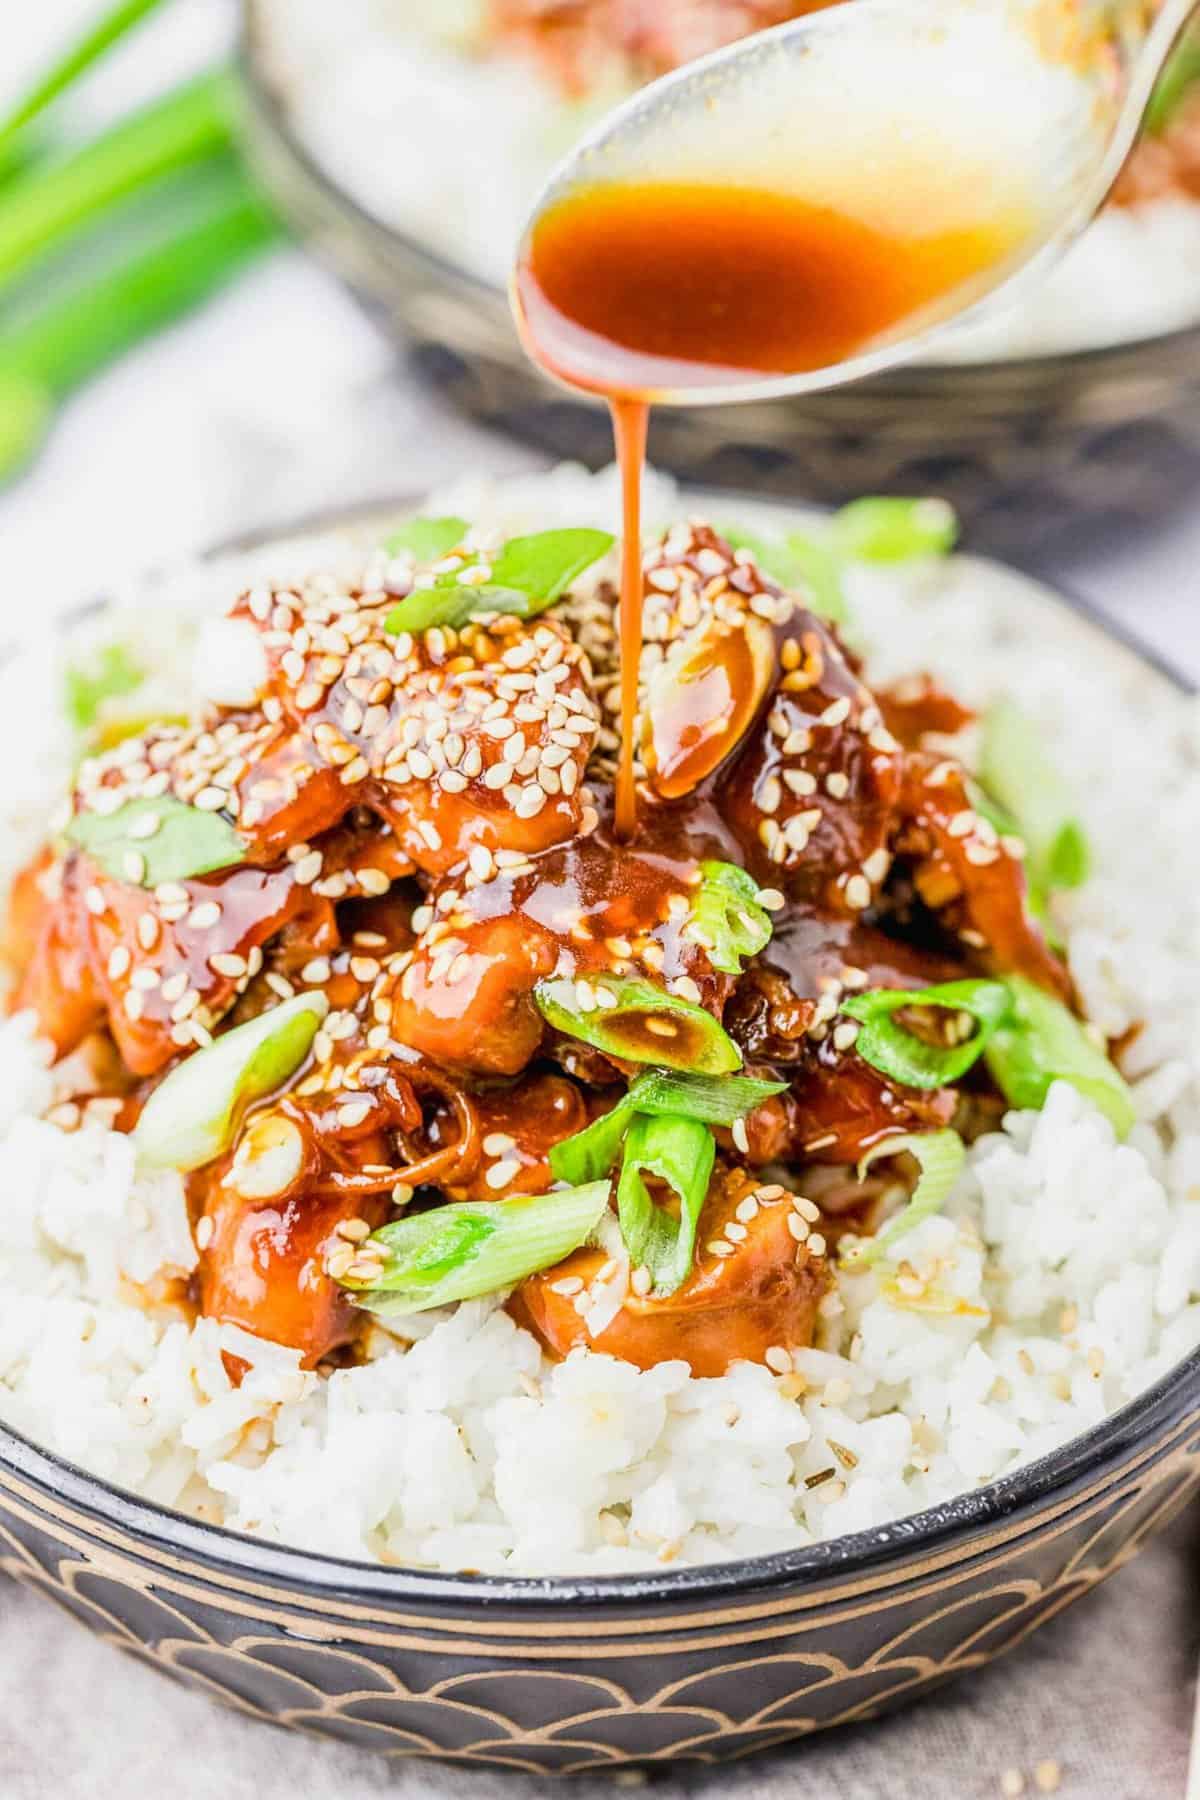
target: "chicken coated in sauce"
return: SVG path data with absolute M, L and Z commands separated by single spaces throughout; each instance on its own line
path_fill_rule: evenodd
M 690 1277 L 667 1297 L 635 1284 L 603 1324 L 574 1302 L 610 1258 L 589 1248 L 521 1283 L 510 1304 L 556 1355 L 584 1342 L 645 1366 L 682 1355 L 700 1375 L 813 1341 L 829 1280 L 821 1221 L 763 1172 L 847 1169 L 889 1137 L 948 1124 L 960 1103 L 957 1091 L 900 1089 L 857 1056 L 838 1003 L 863 988 L 923 986 L 989 970 L 1017 971 L 1064 996 L 1069 984 L 1026 910 L 1021 859 L 970 807 L 960 767 L 923 743 L 956 727 L 953 699 L 928 694 L 902 730 L 829 626 L 706 526 L 679 526 L 649 552 L 640 747 L 641 816 L 635 841 L 620 843 L 611 825 L 612 589 L 600 578 L 539 619 L 491 615 L 414 634 L 389 623 L 413 576 L 382 563 L 363 586 L 248 591 L 232 610 L 261 643 L 266 673 L 257 708 L 149 731 L 82 765 L 72 806 L 78 817 L 156 795 L 216 813 L 241 837 L 243 861 L 198 877 L 148 886 L 136 854 L 116 874 L 79 846 L 44 851 L 16 885 L 4 953 L 21 974 L 14 1004 L 30 1007 L 62 1057 L 99 1032 L 112 1037 L 127 1073 L 130 1123 L 156 1079 L 223 1029 L 296 994 L 318 990 L 330 1005 L 303 1070 L 245 1121 L 234 1150 L 188 1179 L 203 1257 L 196 1299 L 203 1312 L 300 1350 L 311 1365 L 353 1340 L 363 1317 L 330 1270 L 397 1211 L 547 1191 L 551 1151 L 613 1105 L 654 1044 L 590 1045 L 546 1023 L 538 984 L 635 980 L 685 1000 L 725 1026 L 751 1074 L 786 1084 L 722 1143 Z M 744 866 L 774 899 L 773 939 L 738 975 L 694 921 L 704 867 Z

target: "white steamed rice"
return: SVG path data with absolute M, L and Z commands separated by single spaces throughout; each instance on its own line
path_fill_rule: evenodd
M 628 75 L 618 67 L 593 70 L 594 91 L 586 102 L 566 102 L 521 57 L 468 54 L 481 12 L 476 0 L 322 0 L 257 0 L 258 39 L 272 83 L 283 97 L 292 123 L 311 155 L 345 191 L 381 220 L 497 286 L 506 287 L 516 245 L 534 199 L 555 164 L 585 129 L 628 93 Z M 993 320 L 960 330 L 940 351 L 938 361 L 958 363 L 1055 354 L 1144 339 L 1194 324 L 1200 316 L 1200 206 L 1184 198 L 1164 198 L 1132 210 L 1108 209 L 1048 277 Z
M 488 1571 L 605 1572 L 752 1555 L 889 1521 L 1006 1473 L 1103 1419 L 1200 1343 L 1200 1080 L 1197 846 L 1200 842 L 1200 738 L 1192 705 L 1009 574 L 964 558 L 939 567 L 852 573 L 852 602 L 876 677 L 927 665 L 970 700 L 1013 689 L 1039 718 L 1077 792 L 1096 853 L 1096 876 L 1063 907 L 1073 973 L 1094 1019 L 1111 1035 L 1146 1020 L 1126 1060 L 1141 1118 L 1126 1145 L 1071 1088 L 1055 1087 L 1043 1114 L 1015 1114 L 974 1148 L 947 1209 L 908 1239 L 907 1258 L 971 1308 L 955 1318 L 922 1315 L 882 1299 L 872 1272 L 845 1281 L 824 1347 L 796 1354 L 797 1380 L 741 1363 L 719 1380 L 694 1380 L 679 1362 L 647 1372 L 582 1352 L 557 1366 L 490 1301 L 411 1321 L 402 1341 L 375 1331 L 372 1361 L 324 1380 L 300 1370 L 295 1353 L 146 1302 L 145 1290 L 196 1263 L 179 1179 L 138 1173 L 129 1141 L 92 1123 L 71 1135 L 43 1116 L 68 1086 L 22 1016 L 0 1025 L 0 1417 L 44 1446 L 162 1504 L 284 1543 L 366 1560 Z M 206 670 L 209 689 L 228 683 L 215 652 L 194 658 L 195 622 L 222 609 L 250 579 L 286 579 L 300 566 L 355 565 L 354 543 L 327 539 L 231 558 L 156 581 L 122 603 L 116 630 L 157 646 L 163 698 Z M 56 702 L 64 646 L 47 639 L 0 669 L 0 749 L 6 774 L 4 880 L 38 841 L 68 773 L 73 749 Z M 613 521 L 615 480 L 570 469 L 509 484 L 461 483 L 434 503 L 502 527 Z M 251 1365 L 239 1389 L 225 1375 L 223 1349 Z M 667 483 L 654 484 L 650 512 L 664 518 L 673 504 Z

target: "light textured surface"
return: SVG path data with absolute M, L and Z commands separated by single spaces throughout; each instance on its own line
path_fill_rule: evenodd
M 98 382 L 70 408 L 34 474 L 0 499 L 0 639 L 18 629 L 20 606 L 62 607 L 139 567 L 230 533 L 292 520 L 309 509 L 423 487 L 470 463 L 504 469 L 529 465 L 528 453 L 471 431 L 393 373 L 391 351 L 324 277 L 283 254 L 207 312 Z M 1001 1794 L 1004 1771 L 1019 1770 L 1033 1795 L 1035 1763 L 1050 1758 L 1062 1765 L 1061 1795 L 1118 1800 L 1167 1800 L 1183 1794 L 1198 1634 L 1195 1605 L 1200 1528 L 1187 1521 L 1094 1596 L 1031 1640 L 1016 1656 L 893 1722 L 840 1733 L 728 1772 L 660 1777 L 662 1794 L 843 1797 L 869 1800 L 966 1800 Z M 375 1795 L 448 1800 L 466 1786 L 480 1800 L 544 1791 L 519 1779 L 392 1763 L 276 1733 L 215 1708 L 96 1641 L 35 1597 L 0 1585 L 0 1664 L 6 1679 L 0 1718 L 1 1800 L 89 1800 L 96 1794 L 172 1800 L 362 1800 Z M 1200 508 L 1153 537 L 1088 554 L 1060 571 L 1066 580 L 1200 675 L 1200 622 L 1197 618 Z M 182 63 L 224 28 L 222 0 L 182 0 L 128 65 L 131 92 L 149 64 Z M 82 10 L 83 0 L 54 0 L 6 19 L 6 78 Z M 575 1785 L 582 1800 L 614 1788 L 607 1779 Z

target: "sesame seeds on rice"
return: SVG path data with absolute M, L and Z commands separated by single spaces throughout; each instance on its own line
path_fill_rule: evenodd
M 1104 1418 L 1200 1343 L 1200 986 L 1194 844 L 1200 840 L 1200 741 L 1191 704 L 1004 572 L 958 558 L 943 567 L 851 572 L 855 624 L 883 678 L 927 665 L 972 703 L 1012 688 L 1038 717 L 1077 796 L 1095 850 L 1095 877 L 1061 905 L 1072 973 L 1093 1019 L 1113 1038 L 1143 1025 L 1125 1056 L 1140 1118 L 1125 1144 L 1073 1089 L 1056 1086 L 1042 1114 L 1015 1114 L 973 1146 L 947 1207 L 908 1236 L 892 1289 L 875 1270 L 844 1274 L 823 1303 L 819 1344 L 699 1381 L 677 1362 L 644 1373 L 607 1357 L 578 1353 L 557 1365 L 491 1300 L 373 1328 L 363 1363 L 318 1374 L 300 1370 L 298 1354 L 178 1310 L 169 1297 L 198 1261 L 178 1177 L 142 1173 L 103 1109 L 64 1100 L 82 1084 L 50 1063 L 24 1015 L 0 1025 L 0 1418 L 53 1450 L 163 1504 L 285 1543 L 389 1563 L 540 1573 L 650 1569 L 755 1554 L 888 1521 L 1003 1474 Z M 517 769 L 548 748 L 551 771 L 580 766 L 574 794 L 552 793 L 523 828 L 564 802 L 584 808 L 588 757 L 605 754 L 603 607 L 586 587 L 536 630 L 481 627 L 427 652 L 432 685 L 461 657 L 463 677 L 523 644 L 558 668 L 589 658 L 602 702 L 550 724 L 568 673 L 537 720 L 521 680 L 486 722 L 456 685 L 444 734 L 421 712 L 412 744 L 392 699 L 353 693 L 346 680 L 385 680 L 371 665 L 346 676 L 346 658 L 416 654 L 400 640 L 350 645 L 331 684 L 350 761 L 312 764 L 343 771 L 362 755 L 372 780 L 387 780 L 387 753 L 403 745 L 413 787 L 427 788 L 478 748 L 479 769 L 451 799 L 493 808 L 484 770 Z M 262 550 L 158 583 L 119 613 L 121 632 L 153 634 L 173 608 L 175 649 L 155 658 L 164 695 L 221 659 L 196 653 L 205 620 L 243 593 L 257 632 L 289 591 L 289 643 L 263 646 L 279 663 L 281 705 L 298 704 L 344 615 L 338 597 L 401 582 L 347 537 Z M 73 747 L 53 712 L 62 649 L 47 640 L 0 669 L 0 730 L 7 734 L 6 877 L 29 855 L 69 778 Z M 161 792 L 220 790 L 228 817 L 255 799 L 239 788 L 237 730 L 225 737 L 163 731 L 108 761 L 87 792 L 167 778 Z M 605 518 L 612 482 L 561 470 L 543 479 L 438 498 L 436 510 L 473 516 L 495 531 Z M 146 890 L 138 953 L 110 974 L 204 1028 L 206 1002 L 170 971 L 151 989 L 132 984 L 142 956 L 153 966 L 163 926 L 220 934 L 208 900 L 185 882 Z M 425 954 L 454 957 L 476 885 L 527 865 L 523 845 L 485 841 L 413 921 Z M 385 1051 L 391 992 L 413 963 L 366 936 L 345 952 L 345 978 L 381 1036 L 358 1060 Z M 744 1193 L 711 1250 L 719 1257 L 764 1207 L 784 1207 L 797 1243 L 820 1237 L 818 1206 L 763 1179 Z M 338 1062 L 338 1107 L 357 1122 L 370 1090 Z M 815 777 L 816 794 L 787 790 L 814 809 L 828 777 L 796 741 L 787 768 Z M 513 1149 L 499 1130 L 484 1145 L 498 1191 Z M 327 962 L 274 978 L 292 991 L 329 980 Z M 362 1255 L 362 1219 L 340 1230 L 347 1269 Z M 249 960 L 216 965 L 214 982 L 253 979 Z M 620 965 L 638 947 L 617 941 L 598 952 Z M 240 1387 L 230 1385 L 226 1353 L 248 1366 Z M 519 730 L 526 742 L 515 763 L 501 753 Z M 323 1026 L 332 1044 L 346 1027 L 335 1013 Z M 310 876 L 302 847 L 292 875 Z

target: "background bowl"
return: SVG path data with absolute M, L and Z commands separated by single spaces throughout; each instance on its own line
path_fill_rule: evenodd
M 689 481 L 835 505 L 863 492 L 944 496 L 955 505 L 974 545 L 1024 557 L 1045 552 L 1092 520 L 1116 532 L 1144 527 L 1194 497 L 1200 485 L 1200 327 L 1112 347 L 1025 359 L 890 371 L 852 386 L 795 400 L 710 409 L 658 409 L 651 425 L 652 461 Z M 255 0 L 245 0 L 240 65 L 246 147 L 265 188 L 311 250 L 336 271 L 421 371 L 457 405 L 488 426 L 529 439 L 553 455 L 600 467 L 613 460 L 612 432 L 604 406 L 554 387 L 520 351 L 504 292 L 370 214 L 320 168 L 298 141 L 256 46 Z
M 116 1489 L 0 1427 L 0 1566 L 124 1649 L 251 1715 L 394 1756 L 434 1756 L 541 1772 L 567 1772 L 680 1759 L 715 1763 L 896 1707 L 1007 1650 L 1127 1561 L 1200 1487 L 1200 1350 L 1104 1423 L 1015 1474 L 900 1522 L 795 1551 L 724 1565 L 585 1579 L 464 1577 L 363 1565 L 286 1549 L 204 1525 Z M 1012 630 L 1117 669 L 1131 708 L 1177 705 L 1188 684 L 1080 608 L 1024 576 L 1008 576 Z M 739 500 L 739 515 L 770 528 L 773 509 Z M 380 514 L 373 508 L 360 527 L 378 537 Z

